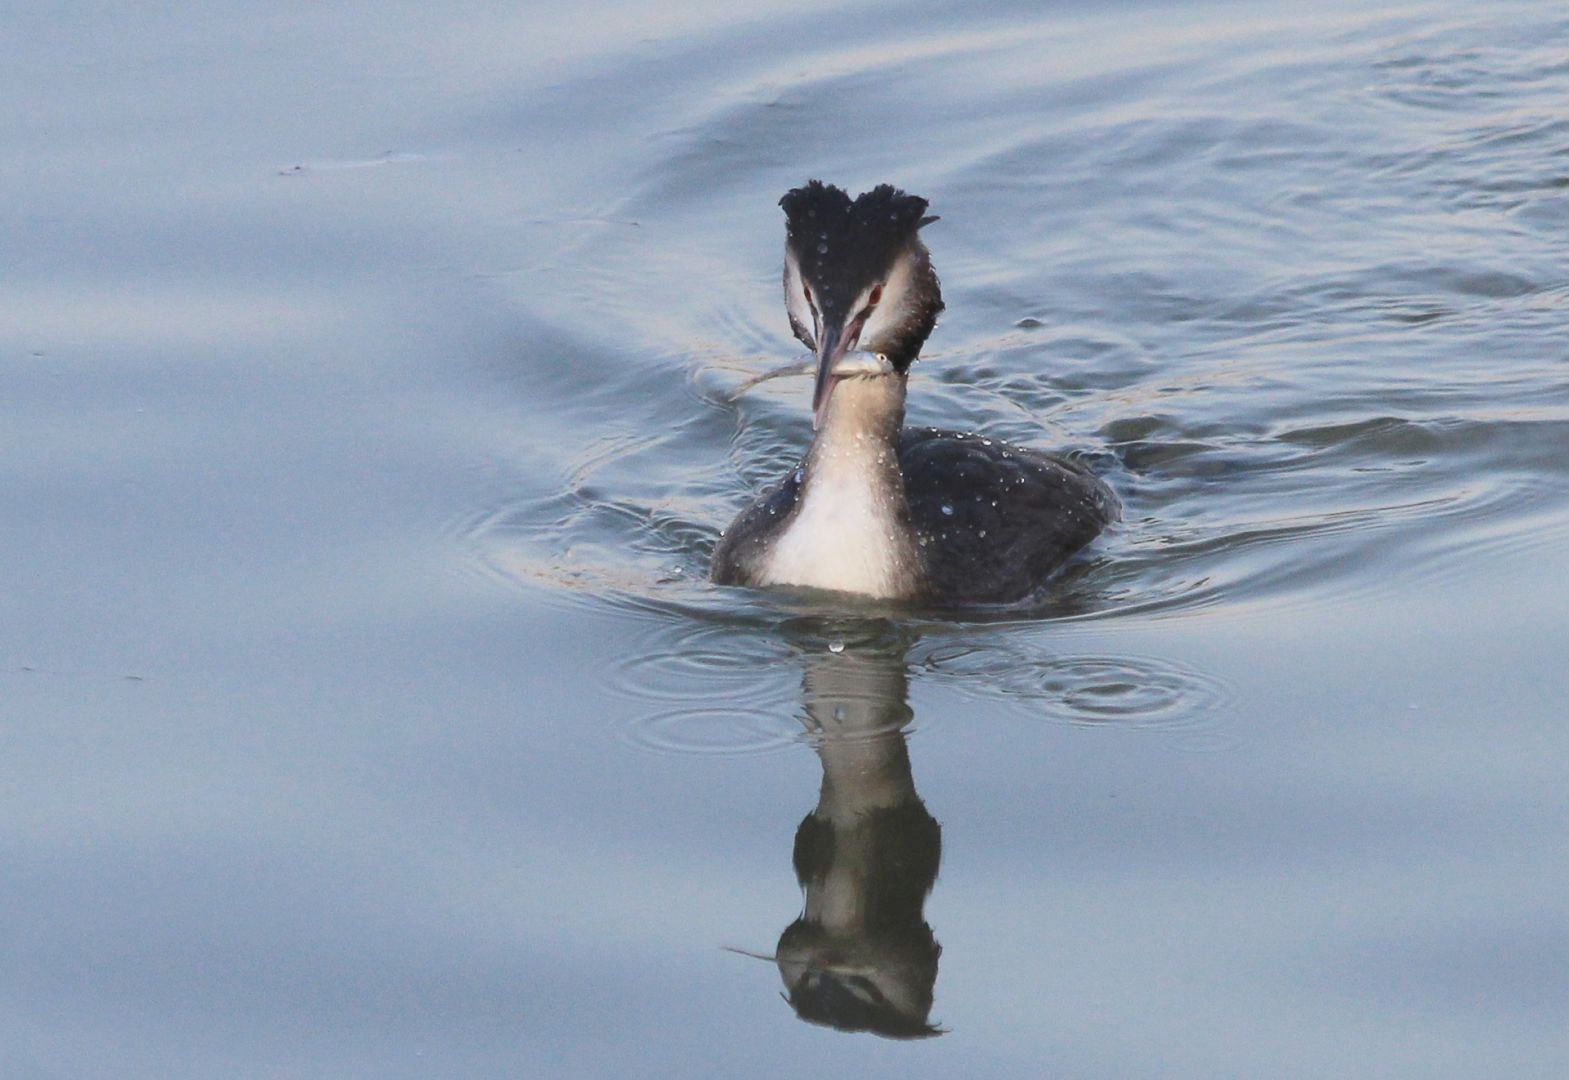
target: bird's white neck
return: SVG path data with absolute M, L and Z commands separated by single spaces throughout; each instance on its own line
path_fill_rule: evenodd
M 766 584 L 794 585 L 862 594 L 874 598 L 892 599 L 912 596 L 918 584 L 918 564 L 910 534 L 907 510 L 897 456 L 899 432 L 903 422 L 906 380 L 902 372 L 883 376 L 843 378 L 834 389 L 823 422 L 808 453 L 801 493 L 792 519 L 775 542 L 764 575 Z

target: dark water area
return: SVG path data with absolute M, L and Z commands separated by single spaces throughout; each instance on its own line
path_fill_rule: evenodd
M 1558 1076 L 1569 1059 L 1569 742 L 1562 720 L 1569 684 L 1569 16 L 1553 4 L 1432 2 L 1286 12 L 1261 4 L 821 8 L 591 6 L 574 15 L 502 5 L 11 12 L 0 61 L 0 559 L 0 1077 L 854 1076 Z M 781 193 L 813 176 L 859 190 L 889 180 L 932 200 L 928 241 L 949 305 L 911 380 L 910 419 L 1079 456 L 1118 489 L 1125 517 L 1035 605 L 1001 612 L 925 612 L 709 586 L 704 574 L 719 529 L 806 446 L 810 387 L 780 304 Z

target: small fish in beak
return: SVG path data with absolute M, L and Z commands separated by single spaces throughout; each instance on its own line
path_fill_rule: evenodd
M 848 335 L 837 333 L 823 336 L 825 341 L 838 340 L 835 347 L 820 349 L 813 398 L 813 431 L 820 429 L 826 420 L 830 398 L 839 381 L 852 377 L 875 377 L 893 374 L 895 369 L 886 354 L 847 349 Z

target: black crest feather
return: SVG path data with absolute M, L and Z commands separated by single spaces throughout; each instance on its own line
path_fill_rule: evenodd
M 926 215 L 927 200 L 884 183 L 852 200 L 846 190 L 814 179 L 805 185 L 789 191 L 779 200 L 787 219 L 787 241 L 797 257 L 803 276 L 816 284 L 827 306 L 850 303 L 854 293 L 886 269 L 900 250 L 914 243 L 919 229 L 937 218 Z

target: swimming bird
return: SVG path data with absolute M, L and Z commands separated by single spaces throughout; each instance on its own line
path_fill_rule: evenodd
M 814 438 L 801 464 L 740 514 L 715 546 L 710 575 L 714 583 L 757 587 L 796 586 L 941 606 L 1004 605 L 1028 598 L 1072 555 L 1119 516 L 1119 502 L 1106 484 L 1075 462 L 975 434 L 904 425 L 908 373 L 944 307 L 939 280 L 919 231 L 938 218 L 927 215 L 928 201 L 884 184 L 853 199 L 843 189 L 814 180 L 781 197 L 787 225 L 783 281 L 787 313 L 794 336 L 815 354 L 816 376 L 812 402 Z

